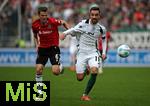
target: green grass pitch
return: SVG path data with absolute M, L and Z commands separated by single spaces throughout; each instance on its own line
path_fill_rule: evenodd
M 104 68 L 104 74 L 102 75 L 98 75 L 96 83 L 94 87 L 90 93 L 92 100 L 87 102 L 88 101 L 80 101 L 80 97 L 82 94 L 87 82 L 89 78 L 89 76 L 85 77 L 85 79 L 81 82 L 77 82 L 75 72 L 69 71 L 66 67 L 64 74 L 59 76 L 54 76 L 50 70 L 50 68 L 45 68 L 43 75 L 45 81 L 46 80 L 50 80 L 51 82 L 51 106 L 150 106 L 150 68 Z M 0 81 L 5 80 L 7 81 L 12 80 L 18 80 L 20 81 L 31 80 L 31 81 L 35 79 L 35 68 L 33 67 L 0 67 Z

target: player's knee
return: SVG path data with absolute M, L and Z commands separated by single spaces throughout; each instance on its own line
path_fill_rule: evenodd
M 36 73 L 38 74 L 42 74 L 43 68 L 42 66 L 37 66 L 36 69 Z
M 79 78 L 77 77 L 78 82 L 79 81 L 81 81 L 85 78 Z
M 97 74 L 98 72 L 98 68 L 96 67 L 92 67 L 91 70 L 92 75 L 93 74 Z
M 58 74 L 59 76 L 59 72 L 53 72 L 53 74 L 57 76 Z
M 54 67 L 53 66 L 52 71 L 54 75 L 59 75 L 60 74 L 60 70 L 59 67 Z
M 77 74 L 77 79 L 78 81 L 82 81 L 84 78 L 84 74 Z
M 58 71 L 53 71 L 53 74 L 57 76 L 57 74 L 58 76 L 60 72 Z

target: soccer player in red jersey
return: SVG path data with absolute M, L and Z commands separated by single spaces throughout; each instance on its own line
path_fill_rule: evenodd
M 98 48 L 98 49 L 102 55 L 103 50 L 101 49 L 103 48 L 102 45 L 102 37 L 100 37 L 99 41 L 98 45 L 99 43 Z M 107 54 L 108 48 L 108 43 L 111 37 L 111 36 L 110 32 L 106 32 L 106 40 L 107 38 L 106 42 L 107 40 L 107 45 L 106 52 Z M 98 72 L 99 70 L 99 74 L 102 74 L 103 72 L 102 67 L 101 65 L 99 69 Z M 104 64 L 101 63 L 102 66 Z M 103 63 L 103 60 L 102 61 Z
M 63 20 L 58 20 L 54 18 L 50 17 L 49 19 L 48 14 L 48 8 L 46 7 L 39 7 L 38 10 L 39 19 L 35 20 L 32 24 L 32 28 L 34 35 L 37 51 L 36 68 L 36 79 L 38 86 L 42 86 L 41 84 L 42 80 L 42 75 L 43 69 L 49 58 L 52 65 L 52 71 L 54 75 L 59 75 L 61 73 L 62 69 L 62 65 L 60 63 L 60 56 L 59 41 L 59 37 L 58 26 L 63 25 L 67 30 L 68 28 L 68 24 Z M 39 87 L 38 91 L 39 95 L 39 98 L 36 99 L 39 99 L 42 95 L 42 91 Z

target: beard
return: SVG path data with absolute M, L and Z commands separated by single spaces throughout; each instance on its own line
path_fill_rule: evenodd
M 97 24 L 98 22 L 98 20 L 96 19 L 91 19 L 91 20 L 93 24 Z

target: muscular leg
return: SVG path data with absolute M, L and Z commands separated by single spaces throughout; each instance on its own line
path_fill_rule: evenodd
M 36 64 L 36 73 L 37 75 L 41 75 L 43 71 L 43 67 L 45 67 L 41 64 Z
M 52 71 L 54 75 L 59 75 L 60 73 L 60 65 L 52 65 Z
M 76 76 L 78 81 L 82 81 L 83 80 L 85 75 L 86 75 L 86 67 L 85 69 L 86 64 L 82 64 L 78 63 L 76 65 L 76 72 L 77 72 Z
M 78 81 L 82 81 L 84 78 L 85 74 L 83 73 L 78 73 L 76 74 L 77 78 Z
M 36 64 L 36 78 L 37 86 L 42 86 L 43 76 L 42 78 L 43 67 L 45 67 L 41 64 Z M 38 93 L 41 94 L 42 94 L 42 90 L 41 87 L 38 87 Z
M 84 71 L 84 73 L 78 73 L 76 74 L 77 78 L 78 81 L 82 81 L 84 79 L 85 75 L 89 75 L 90 73 L 90 69 L 87 69 L 87 67 Z
M 86 88 L 83 95 L 88 95 L 91 90 L 93 87 L 96 81 L 97 74 L 98 72 L 98 68 L 94 67 L 92 67 L 91 70 L 91 75 L 86 87 Z
M 83 80 L 86 73 L 85 69 L 86 71 L 86 65 L 87 65 L 85 61 L 83 60 L 81 60 L 83 59 L 78 57 L 76 65 L 76 76 L 78 81 L 82 81 Z
M 75 67 L 76 59 L 76 54 L 74 53 L 72 54 L 71 55 L 71 60 L 70 58 L 71 64 L 70 69 L 71 71 L 75 71 Z
M 60 62 L 60 51 L 59 47 L 55 46 L 53 46 L 49 49 L 51 50 L 50 59 L 52 66 L 52 71 L 54 75 L 58 75 L 63 73 L 64 69 L 63 71 L 63 67 L 61 63 Z

